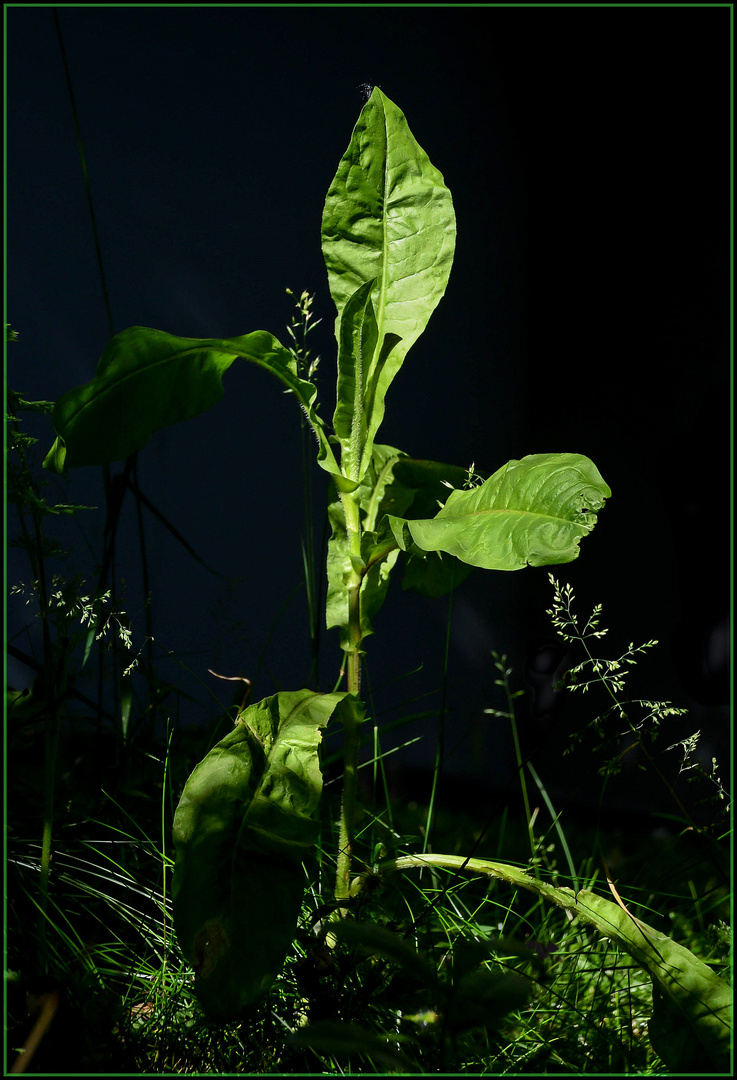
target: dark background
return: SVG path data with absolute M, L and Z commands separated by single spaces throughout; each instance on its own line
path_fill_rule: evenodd
M 606 656 L 655 637 L 662 643 L 639 665 L 632 690 L 691 708 L 663 745 L 701 728 L 704 760 L 727 747 L 729 690 L 729 8 L 463 8 L 442 8 L 57 8 L 78 109 L 116 332 L 139 324 L 190 337 L 227 337 L 267 328 L 284 342 L 293 304 L 284 289 L 314 292 L 322 416 L 331 417 L 334 400 L 334 314 L 319 243 L 323 201 L 362 105 L 358 84 L 374 82 L 404 111 L 414 136 L 443 174 L 455 202 L 459 240 L 447 293 L 391 388 L 379 440 L 419 457 L 470 465 L 487 476 L 510 459 L 541 452 L 578 452 L 592 457 L 614 493 L 576 562 L 553 570 L 575 589 L 581 614 L 602 602 Z M 241 363 L 225 375 L 226 398 L 207 415 L 157 434 L 139 457 L 139 485 L 221 578 L 197 564 L 152 517 L 147 522 L 154 632 L 162 673 L 186 693 L 173 717 L 179 725 L 212 726 L 229 694 L 206 670 L 252 677 L 255 698 L 304 685 L 311 665 L 299 542 L 303 519 L 298 410 L 274 378 Z M 7 383 L 27 397 L 52 400 L 91 378 L 109 335 L 69 97 L 51 8 L 7 8 L 8 320 L 21 335 L 8 354 Z M 482 713 L 485 706 L 503 707 L 490 650 L 508 653 L 520 689 L 523 745 L 550 789 L 573 793 L 594 768 L 589 747 L 562 761 L 570 730 L 591 716 L 595 702 L 546 704 L 533 672 L 549 654 L 551 591 L 545 568 L 511 574 L 475 572 L 454 594 L 446 740 L 449 774 L 464 778 L 465 794 L 507 783 L 512 759 L 506 724 Z M 436 706 L 443 659 L 448 602 L 404 595 L 396 581 L 366 643 L 369 681 L 379 722 Z M 91 592 L 98 572 L 105 512 L 100 470 L 86 468 L 50 483 L 49 500 L 98 506 L 57 527 L 75 553 L 64 572 L 83 569 Z M 145 633 L 133 499 L 125 504 L 115 569 L 139 646 Z M 400 755 L 407 768 L 429 768 L 435 753 L 433 721 L 423 720 L 385 742 L 427 736 Z M 38 631 L 19 599 L 10 600 L 8 631 L 17 649 L 38 651 Z M 611 791 L 624 806 L 647 799 L 653 786 L 631 769 Z M 324 635 L 320 689 L 332 689 L 340 662 L 335 631 Z M 54 439 L 48 419 L 28 419 L 43 456 Z M 8 579 L 28 582 L 27 562 L 11 550 Z M 9 682 L 27 686 L 31 672 L 11 659 Z M 322 499 L 325 476 L 315 468 L 316 493 Z

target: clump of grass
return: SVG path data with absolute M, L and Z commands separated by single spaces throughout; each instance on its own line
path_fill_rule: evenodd
M 47 915 L 50 971 L 71 996 L 78 995 L 91 1038 L 79 1042 L 74 1071 L 312 1073 L 409 1071 L 428 1072 L 664 1072 L 646 1033 L 653 1000 L 649 981 L 627 956 L 540 899 L 496 882 L 439 868 L 427 874 L 386 874 L 353 898 L 350 914 L 360 925 L 383 929 L 400 944 L 369 952 L 349 940 L 325 950 L 332 903 L 334 832 L 328 799 L 322 865 L 311 868 L 298 933 L 283 972 L 264 1001 L 246 1011 L 239 1022 L 218 1026 L 208 1023 L 194 993 L 194 978 L 173 936 L 168 884 L 174 863 L 164 842 L 133 822 L 123 803 L 111 800 L 105 819 L 87 820 L 81 829 L 61 828 L 56 841 Z M 655 873 L 669 884 L 628 883 L 628 897 L 639 901 L 638 913 L 651 921 L 667 908 L 676 912 L 669 929 L 712 964 L 726 964 L 725 898 L 700 895 L 695 906 L 679 849 L 664 851 Z M 549 809 L 550 820 L 534 822 L 535 860 L 547 881 L 589 888 L 602 878 L 589 855 L 578 855 L 590 841 Z M 383 826 L 389 807 L 366 807 L 356 841 L 366 866 L 390 852 L 398 856 L 421 852 L 426 806 L 410 810 L 398 802 L 391 807 L 393 829 Z M 484 973 L 525 988 L 512 1010 L 488 1008 L 484 1020 L 465 1028 L 452 1020 L 455 996 L 463 991 L 463 979 Z M 20 916 L 10 924 L 10 964 L 23 968 L 18 942 L 28 939 L 30 924 L 22 918 L 24 907 L 32 908 L 40 864 L 39 845 L 17 840 L 11 857 L 13 909 Z M 468 840 L 480 855 L 504 858 L 529 867 L 529 830 L 510 821 L 503 834 L 468 821 Z M 455 816 L 439 806 L 435 819 L 434 847 L 456 841 Z M 431 976 L 423 984 L 402 945 L 428 966 Z M 57 1044 L 50 1033 L 46 1054 L 39 1050 L 38 1067 L 53 1061 Z M 384 850 L 369 847 L 379 833 Z M 171 766 L 161 761 L 162 781 Z M 165 811 L 164 839 L 171 824 Z

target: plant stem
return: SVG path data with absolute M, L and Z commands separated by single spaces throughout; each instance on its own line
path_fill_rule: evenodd
M 347 534 L 353 566 L 347 582 L 349 618 L 349 645 L 346 651 L 346 665 L 347 689 L 349 693 L 360 694 L 361 657 L 360 646 L 362 638 L 360 596 L 362 573 L 357 567 L 361 565 L 361 531 L 359 505 L 351 494 L 344 493 L 341 497 L 345 513 Z M 360 742 L 359 724 L 352 715 L 344 723 L 344 767 L 337 869 L 335 894 L 337 900 L 349 897 L 353 836 L 352 829 L 356 803 L 358 759 Z

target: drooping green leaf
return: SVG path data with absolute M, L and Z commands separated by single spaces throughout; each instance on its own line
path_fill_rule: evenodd
M 412 855 L 382 863 L 378 868 L 380 872 L 426 866 L 437 866 L 485 874 L 529 890 L 564 908 L 573 915 L 595 927 L 602 935 L 614 941 L 648 973 L 653 983 L 653 1015 L 649 1027 L 653 1048 L 673 1072 L 694 1072 L 728 1071 L 731 1046 L 731 990 L 729 985 L 688 949 L 636 918 L 621 906 L 588 890 L 575 891 L 541 881 L 508 864 L 450 855 Z
M 338 310 L 336 334 L 340 342 L 341 319 L 347 305 L 361 287 L 372 281 L 371 298 L 377 326 L 377 340 L 368 370 L 363 373 L 364 394 L 363 401 L 367 428 L 359 476 L 369 467 L 372 443 L 384 414 L 384 397 L 412 344 L 419 338 L 446 288 L 455 248 L 455 217 L 451 196 L 440 174 L 413 137 L 402 111 L 376 87 L 361 113 L 349 145 L 328 192 L 322 220 L 322 243 L 331 294 Z M 339 408 L 351 407 L 350 378 L 345 378 L 346 395 L 339 397 Z
M 316 386 L 298 375 L 296 359 L 271 334 L 261 331 L 230 339 L 195 339 L 178 337 L 146 327 L 131 327 L 113 337 L 105 348 L 92 381 L 62 395 L 54 407 L 52 421 L 58 436 L 43 465 L 58 474 L 71 467 L 102 464 L 121 460 L 146 446 L 155 431 L 198 415 L 212 407 L 223 395 L 222 377 L 236 358 L 246 359 L 271 372 L 296 395 L 319 442 L 318 462 L 330 473 L 339 473 L 323 424 L 315 409 Z
M 424 550 L 446 552 L 471 565 L 488 569 L 519 570 L 528 564 L 536 566 L 568 562 L 578 557 L 580 540 L 592 530 L 597 520 L 596 513 L 612 493 L 590 458 L 578 454 L 538 454 L 511 461 L 478 487 L 468 491 L 454 490 L 434 519 L 406 521 L 390 517 L 390 524 L 399 545 L 408 548 L 407 533 L 418 547 Z
M 708 1072 L 705 1055 L 716 1069 L 728 1069 L 731 1040 L 731 994 L 729 986 L 687 948 L 631 916 L 617 904 L 584 889 L 575 900 L 579 915 L 621 946 L 649 973 L 653 984 L 653 1014 L 648 1026 L 653 1049 L 673 1072 Z
M 210 1015 L 222 1020 L 237 1016 L 245 1006 L 261 997 L 277 977 L 294 934 L 305 884 L 302 861 L 311 854 L 319 829 L 317 810 L 323 786 L 318 757 L 321 730 L 334 713 L 339 718 L 343 710 L 360 708 L 352 697 L 343 693 L 321 694 L 304 690 L 276 694 L 242 711 L 233 730 L 211 750 L 189 777 L 175 814 L 173 829 L 176 857 L 172 891 L 175 929 L 183 952 L 196 971 L 195 990 Z

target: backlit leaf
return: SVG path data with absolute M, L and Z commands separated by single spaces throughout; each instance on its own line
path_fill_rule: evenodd
M 489 569 L 518 570 L 527 565 L 537 566 L 569 562 L 578 556 L 580 539 L 592 531 L 597 519 L 595 514 L 612 493 L 591 460 L 578 454 L 538 454 L 511 461 L 478 487 L 468 491 L 454 490 L 434 518 L 406 522 L 390 518 L 390 524 L 400 546 L 407 547 L 407 532 L 418 547 L 426 551 L 446 552 L 473 566 Z
M 439 172 L 413 137 L 402 111 L 376 87 L 361 113 L 349 145 L 328 192 L 322 220 L 322 244 L 331 294 L 338 310 L 336 337 L 341 341 L 341 323 L 346 307 L 361 287 L 373 281 L 370 293 L 377 331 L 373 354 L 363 372 L 363 405 L 366 421 L 366 433 L 358 477 L 369 467 L 373 440 L 383 417 L 385 395 L 412 344 L 417 340 L 445 291 L 454 254 L 456 227 L 451 196 Z M 351 381 L 347 376 L 339 382 L 338 410 L 351 408 Z
M 319 442 L 318 461 L 328 472 L 339 473 L 323 424 L 315 410 L 316 387 L 297 373 L 297 360 L 270 334 L 262 330 L 231 339 L 195 339 L 178 337 L 146 327 L 130 327 L 112 338 L 104 350 L 94 380 L 61 396 L 54 408 L 52 418 L 57 438 L 43 464 L 48 469 L 60 473 L 71 467 L 102 464 L 121 460 L 146 446 L 156 430 L 191 418 L 213 407 L 223 396 L 222 376 L 237 358 L 248 360 L 271 372 L 295 394 Z

